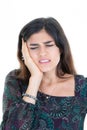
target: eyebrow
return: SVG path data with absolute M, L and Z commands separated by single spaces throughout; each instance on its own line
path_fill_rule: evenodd
M 37 43 L 30 43 L 30 46 L 37 46 L 39 44 Z M 47 42 L 43 42 L 41 43 L 48 44 L 52 42 L 54 41 L 45 41 Z

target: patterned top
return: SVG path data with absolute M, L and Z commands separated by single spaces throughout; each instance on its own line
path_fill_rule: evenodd
M 75 75 L 75 96 L 61 97 L 57 96 L 53 96 L 47 95 L 43 93 L 39 92 L 38 93 L 37 97 L 38 99 L 35 105 L 30 103 L 28 103 L 22 100 L 22 93 L 26 92 L 27 86 L 23 81 L 17 79 L 15 75 L 15 71 L 13 71 L 9 73 L 6 78 L 4 91 L 3 102 L 3 120 L 1 124 L 0 130 L 83 130 L 84 121 L 87 111 L 87 79 L 83 77 L 85 76 L 79 75 Z

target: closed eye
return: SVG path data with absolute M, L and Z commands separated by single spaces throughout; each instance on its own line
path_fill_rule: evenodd
M 50 47 L 55 45 L 53 44 L 49 45 L 49 44 L 45 46 Z
M 52 45 L 47 44 L 46 47 L 51 47 L 55 45 L 56 44 L 50 44 Z M 30 49 L 35 50 L 33 49 L 38 49 L 38 47 L 30 47 Z
M 30 47 L 32 48 L 29 48 L 33 50 L 39 48 L 37 47 Z

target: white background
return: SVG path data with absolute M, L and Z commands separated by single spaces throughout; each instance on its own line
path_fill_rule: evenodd
M 62 26 L 69 41 L 71 48 L 74 60 L 75 65 L 78 73 L 81 74 L 82 74 L 87 77 L 87 57 L 86 59 L 87 53 L 86 45 L 87 43 L 87 7 L 86 0 L 40 0 L 0 0 L 0 123 L 2 119 L 2 97 L 4 86 L 4 80 L 7 73 L 12 70 L 19 67 L 17 66 L 19 66 L 16 55 L 17 49 L 18 35 L 22 27 L 31 20 L 38 17 L 47 17 L 51 16 L 55 18 L 59 21 Z M 87 118 L 85 121 L 85 130 L 87 129 Z

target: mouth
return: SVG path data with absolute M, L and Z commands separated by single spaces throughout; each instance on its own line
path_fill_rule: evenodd
M 39 60 L 39 63 L 44 64 L 44 63 L 48 63 L 52 60 L 46 59 L 43 59 Z

